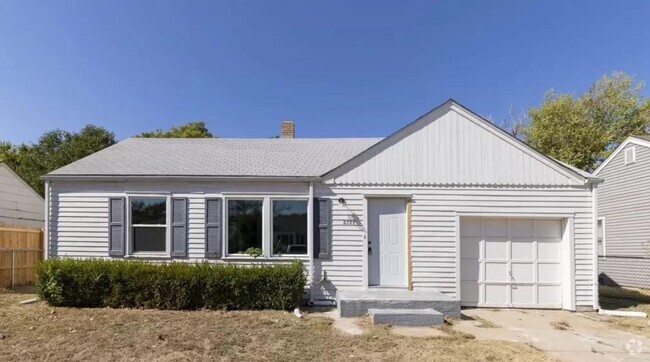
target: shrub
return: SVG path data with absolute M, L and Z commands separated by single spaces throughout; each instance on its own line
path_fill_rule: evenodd
M 84 260 L 68 259 L 49 259 L 38 264 L 36 285 L 38 294 L 51 305 L 77 307 L 115 307 L 170 309 L 197 309 L 201 308 L 237 310 L 244 309 L 282 309 L 287 310 L 298 305 L 304 290 L 306 279 L 301 262 L 296 261 L 288 264 L 260 264 L 249 266 L 207 263 L 195 264 L 176 262 L 164 264 L 156 264 L 139 261 L 88 259 Z

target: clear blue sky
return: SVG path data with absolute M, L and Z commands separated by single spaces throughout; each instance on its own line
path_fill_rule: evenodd
M 120 140 L 143 131 L 204 119 L 212 132 L 221 137 L 266 137 L 278 134 L 280 119 L 294 119 L 300 137 L 385 136 L 452 96 L 480 114 L 499 120 L 507 117 L 510 108 L 520 109 L 539 104 L 546 89 L 579 93 L 602 74 L 622 70 L 650 82 L 650 1 L 350 1 L 106 1 L 6 1 L 0 1 L 0 140 L 32 142 L 48 129 L 77 130 L 89 122 L 112 130 Z

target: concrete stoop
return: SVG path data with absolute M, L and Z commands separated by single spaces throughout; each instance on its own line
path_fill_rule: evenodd
M 444 323 L 444 315 L 441 313 L 433 309 L 369 309 L 368 313 L 373 324 L 377 325 L 382 324 L 386 324 L 394 326 L 427 326 L 440 325 Z
M 460 301 L 439 292 L 430 290 L 409 291 L 404 289 L 382 288 L 375 289 L 338 291 L 336 298 L 338 311 L 340 318 L 360 317 L 370 313 L 374 324 L 389 324 L 397 326 L 427 326 L 437 324 L 441 324 L 445 316 L 456 318 L 460 318 Z

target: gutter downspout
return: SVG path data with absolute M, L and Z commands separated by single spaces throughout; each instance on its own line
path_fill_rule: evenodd
M 314 207 L 313 202 L 314 196 L 313 183 L 311 180 L 309 183 L 309 195 L 308 206 L 309 214 L 307 222 L 308 248 L 308 255 L 309 259 L 308 272 L 309 296 L 309 305 L 313 305 L 312 289 L 313 285 L 314 263 L 314 246 L 313 221 Z
M 598 310 L 600 308 L 599 303 L 599 293 L 598 270 L 598 254 L 597 250 L 598 240 L 598 204 L 597 200 L 598 196 L 597 183 L 591 183 L 592 198 L 593 230 L 592 229 L 593 237 L 593 253 L 593 297 L 594 295 L 593 306 L 594 310 Z
M 49 205 L 50 197 L 49 193 L 50 193 L 49 181 L 45 181 L 45 187 L 44 210 L 44 228 L 43 245 L 43 249 L 44 255 L 43 253 L 44 260 L 47 260 L 49 256 L 49 230 L 50 210 Z

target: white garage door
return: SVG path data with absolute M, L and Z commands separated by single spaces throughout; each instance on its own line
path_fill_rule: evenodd
M 461 218 L 460 233 L 461 265 L 461 303 L 467 306 L 538 308 L 562 308 L 561 245 L 562 233 L 561 220 L 533 219 Z

